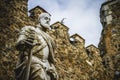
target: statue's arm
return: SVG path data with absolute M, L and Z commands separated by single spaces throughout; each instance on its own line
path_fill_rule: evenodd
M 29 49 L 32 48 L 34 39 L 35 32 L 34 34 L 35 31 L 34 30 L 36 29 L 30 26 L 26 26 L 22 28 L 20 32 L 19 36 L 16 43 L 16 49 L 20 51 L 23 51 L 29 48 Z

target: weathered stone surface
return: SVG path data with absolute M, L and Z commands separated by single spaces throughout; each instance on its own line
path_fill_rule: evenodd
M 18 54 L 15 48 L 15 45 L 16 39 L 18 35 L 19 29 L 25 25 L 26 25 L 28 20 L 27 9 L 27 0 L 1 0 L 0 3 L 0 80 L 14 80 L 14 69 L 16 64 L 17 58 L 17 54 Z
M 55 65 L 57 69 L 59 76 L 59 80 L 113 80 L 115 71 L 119 71 L 120 69 L 120 54 L 119 56 L 120 50 L 120 27 L 119 29 L 120 23 L 119 24 L 120 19 L 120 15 L 119 10 L 120 3 L 118 0 L 110 1 L 111 0 L 108 1 L 102 5 L 101 10 L 101 21 L 103 25 L 103 29 L 101 38 L 100 43 L 98 48 L 93 45 L 91 45 L 87 47 L 85 47 L 85 42 L 84 38 L 83 38 L 77 34 L 70 36 L 68 32 L 69 28 L 65 25 L 60 22 L 57 22 L 51 25 L 51 29 L 48 33 L 54 40 L 56 44 L 55 57 L 56 61 Z M 26 25 L 31 25 L 35 26 L 37 23 L 37 18 L 40 13 L 47 12 L 45 10 L 38 6 L 30 10 L 30 15 L 28 18 L 27 11 L 27 1 L 29 0 L 15 0 L 9 1 L 5 0 L 1 0 L 0 3 L 0 54 L 0 80 L 15 80 L 14 73 L 14 69 L 18 58 L 17 57 L 18 53 L 15 48 L 15 44 L 20 28 Z M 106 13 L 110 15 L 111 16 L 109 16 L 105 14 L 104 15 L 104 10 L 106 11 L 107 10 L 109 12 L 105 12 Z
M 102 26 L 103 24 L 103 31 L 102 29 L 101 39 L 99 44 L 99 48 L 101 52 L 101 56 L 103 57 L 103 61 L 106 71 L 107 75 L 105 76 L 111 76 L 109 77 L 110 79 L 108 80 L 114 80 L 112 79 L 116 78 L 116 70 L 120 76 L 120 67 L 117 66 L 120 66 L 119 62 L 120 56 L 119 57 L 120 51 L 120 11 L 119 13 L 120 7 L 120 1 L 118 0 L 109 0 L 111 1 L 106 1 L 106 2 L 102 4 L 100 13 L 101 17 L 100 15 Z M 108 19 L 107 17 L 110 16 L 112 17 Z M 119 76 L 119 79 L 115 79 L 118 80 L 120 79 L 120 78 Z

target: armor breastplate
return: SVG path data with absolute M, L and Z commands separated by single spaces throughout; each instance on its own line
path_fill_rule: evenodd
M 35 44 L 37 44 L 39 45 L 35 45 L 33 49 L 31 50 L 35 50 L 33 52 L 33 55 L 39 58 L 44 60 L 48 60 L 49 50 L 49 49 L 48 45 L 46 41 L 43 37 L 39 32 L 40 30 L 37 29 L 36 31 L 37 33 L 36 32 L 36 37 L 34 41 Z M 35 52 L 37 53 L 34 53 Z

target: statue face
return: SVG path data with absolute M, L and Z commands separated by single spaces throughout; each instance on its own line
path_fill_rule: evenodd
M 39 18 L 39 22 L 41 26 L 45 28 L 50 29 L 50 20 L 51 16 L 47 13 L 44 13 L 40 14 Z

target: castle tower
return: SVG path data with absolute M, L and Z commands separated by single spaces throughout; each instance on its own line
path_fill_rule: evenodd
M 115 80 L 119 80 L 120 79 L 120 78 L 120 77 L 115 77 L 120 75 L 120 62 L 119 64 L 120 56 L 120 10 L 119 12 L 120 8 L 120 0 L 107 0 L 106 2 L 102 4 L 100 11 L 100 16 L 101 22 L 103 26 L 103 29 L 101 35 L 100 43 L 99 44 L 99 48 L 101 52 L 101 55 L 103 58 L 104 65 L 106 66 L 106 70 L 108 74 L 111 74 L 106 76 L 111 76 L 110 78 L 113 80 L 113 78 L 119 78 L 119 79 L 115 79 Z M 107 60 L 108 58 L 109 56 L 109 60 Z M 110 64 L 107 64 L 108 63 Z
M 119 53 L 120 53 L 120 29 L 119 25 L 120 27 L 120 21 L 119 23 L 120 19 L 120 10 L 119 12 L 120 8 L 120 1 L 118 0 L 110 0 L 106 1 L 106 2 L 102 4 L 100 11 L 100 15 L 102 26 L 103 24 L 103 29 L 101 35 L 102 35 L 100 40 L 99 47 L 101 51 L 101 55 L 107 54 L 111 54 L 109 55 L 113 56 Z

